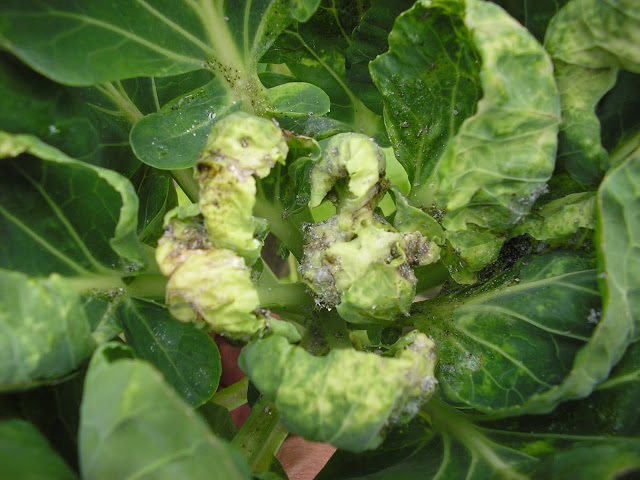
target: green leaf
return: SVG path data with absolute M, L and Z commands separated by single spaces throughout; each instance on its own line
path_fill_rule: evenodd
M 594 110 L 600 100 L 614 85 L 617 73 L 621 67 L 640 74 L 640 55 L 634 46 L 640 35 L 640 11 L 634 0 L 623 0 L 612 2 L 604 2 L 593 0 L 572 0 L 552 18 L 546 35 L 545 46 L 552 56 L 556 67 L 556 77 L 561 95 L 563 120 L 559 160 L 576 180 L 585 185 L 596 185 L 609 165 L 608 156 L 600 142 L 600 125 Z
M 2 170 L 2 189 L 0 195 L 0 214 L 4 219 L 2 229 L 3 243 L 0 267 L 19 270 L 31 275 L 46 276 L 53 272 L 80 280 L 85 279 L 85 289 L 115 286 L 119 284 L 118 275 L 137 273 L 143 268 L 144 260 L 136 235 L 136 228 L 138 200 L 130 183 L 117 173 L 74 160 L 31 136 L 0 134 L 0 166 Z
M 18 419 L 0 420 L 0 478 L 26 480 L 46 479 L 51 480 L 73 480 L 78 478 L 65 462 L 52 448 L 40 432 L 29 423 Z
M 601 126 L 595 112 L 595 108 L 600 100 L 613 86 L 616 80 L 617 69 L 611 68 L 594 69 L 565 63 L 559 60 L 555 60 L 555 74 L 561 99 L 563 120 L 559 143 L 558 163 L 564 167 L 576 181 L 586 186 L 593 186 L 599 183 L 604 173 L 609 168 L 609 155 L 600 143 Z
M 545 40 L 545 45 L 553 58 L 571 64 L 596 69 L 606 67 L 626 69 L 638 73 L 640 69 L 640 54 L 635 44 L 640 33 L 640 8 L 635 0 L 615 0 L 602 2 L 597 0 L 571 0 L 551 19 Z
M 270 88 L 267 92 L 267 97 L 271 106 L 270 109 L 276 116 L 295 117 L 300 117 L 316 115 L 323 115 L 330 111 L 330 101 L 329 97 L 323 90 L 316 86 L 308 83 L 300 82 L 292 82 Z
M 177 194 L 171 177 L 156 170 L 151 168 L 146 167 L 139 170 L 140 175 L 133 179 L 139 200 L 138 221 L 138 237 L 141 241 L 153 246 L 155 246 L 163 231 L 163 220 L 164 216 L 168 211 L 177 206 Z
M 540 42 L 544 41 L 545 32 L 550 20 L 557 12 L 569 0 L 540 0 L 536 2 L 530 2 L 527 0 L 496 0 L 495 3 L 503 8 L 520 23 Z
M 396 153 L 407 170 L 414 185 L 414 199 L 426 206 L 434 202 L 448 210 L 443 225 L 450 230 L 463 230 L 466 222 L 496 229 L 515 221 L 526 212 L 553 171 L 559 113 L 558 96 L 553 79 L 551 63 L 541 46 L 501 9 L 489 3 L 470 0 L 465 4 L 461 2 L 425 2 L 400 16 L 390 36 L 390 52 L 371 63 L 372 74 L 386 101 L 386 119 L 394 147 L 399 143 Z M 478 102 L 481 87 L 484 97 Z M 416 62 L 416 51 L 422 52 Z
M 612 438 L 602 435 L 548 434 L 546 429 L 557 418 L 536 416 L 536 423 L 521 425 L 516 421 L 500 426 L 474 424 L 471 418 L 433 399 L 424 409 L 425 413 L 411 424 L 408 431 L 398 432 L 401 442 L 392 437 L 376 451 L 359 454 L 337 452 L 318 476 L 318 480 L 374 479 L 381 480 L 420 480 L 426 478 L 442 478 L 454 480 L 471 480 L 507 479 L 516 480 L 583 478 L 603 480 L 613 478 L 624 478 L 624 474 L 635 472 L 640 466 L 640 441 L 636 438 Z
M 283 0 L 243 0 L 235 1 L 215 0 L 199 3 L 190 2 L 178 4 L 165 0 L 151 4 L 145 1 L 133 4 L 124 0 L 118 0 L 107 5 L 72 4 L 64 0 L 56 0 L 45 5 L 35 0 L 24 2 L 13 1 L 3 7 L 4 22 L 0 26 L 0 43 L 36 70 L 59 82 L 74 85 L 90 85 L 140 76 L 169 76 L 206 68 L 218 74 L 229 93 L 251 110 L 265 111 L 264 93 L 257 76 L 258 61 L 283 29 L 295 19 L 307 18 L 317 6 L 317 1 L 301 0 L 290 2 Z
M 545 241 L 565 238 L 583 228 L 594 229 L 595 192 L 582 192 L 568 195 L 551 201 L 538 208 L 519 224 L 510 232 L 511 237 L 522 234 L 528 234 L 536 239 Z
M 164 307 L 147 301 L 133 299 L 128 301 L 122 322 L 128 345 L 133 348 L 137 357 L 151 363 L 163 374 L 165 379 L 189 405 L 198 406 L 209 400 L 216 391 L 222 370 L 219 352 L 213 340 L 205 331 L 195 328 L 193 324 L 180 322 L 172 317 Z
M 0 344 L 0 390 L 12 390 L 32 387 L 39 381 L 56 378 L 68 373 L 79 366 L 91 353 L 95 347 L 89 322 L 83 309 L 77 292 L 62 278 L 54 273 L 48 278 L 31 279 L 23 273 L 0 270 L 0 290 L 2 294 L 0 302 L 0 326 L 2 333 Z
M 602 323 L 608 325 L 607 331 L 601 333 L 608 338 L 608 350 L 599 353 L 600 357 L 604 356 L 613 364 L 619 360 L 629 342 L 640 339 L 640 299 L 638 293 L 640 282 L 640 219 L 637 214 L 640 204 L 640 153 L 637 149 L 627 160 L 607 174 L 599 189 L 597 199 L 596 230 L 600 277 L 600 285 L 604 301 L 604 307 Z M 604 379 L 608 372 L 602 371 L 599 379 Z
M 605 349 L 619 340 L 602 337 L 603 320 L 598 324 L 601 308 L 596 275 L 590 261 L 570 252 L 558 252 L 538 257 L 525 257 L 509 270 L 478 288 L 423 302 L 412 318 L 416 326 L 436 340 L 439 363 L 436 372 L 443 395 L 448 401 L 500 416 L 548 412 L 563 400 L 587 396 L 602 377 L 596 373 L 603 368 L 606 372 L 614 364 L 611 358 L 589 358 L 589 350 Z
M 173 100 L 162 107 L 159 112 L 147 115 L 135 124 L 131 132 L 131 145 L 137 157 L 146 164 L 160 169 L 180 169 L 194 166 L 200 152 L 204 147 L 213 124 L 241 107 L 240 103 L 234 103 L 222 81 L 216 78 L 206 85 Z
M 162 375 L 145 362 L 121 357 L 126 353 L 118 344 L 108 344 L 95 353 L 88 371 L 81 411 L 80 438 L 80 460 L 82 477 L 95 480 L 120 478 L 147 477 L 161 480 L 178 478 L 231 480 L 250 478 L 245 461 L 223 441 L 212 435 L 203 421 L 176 395 L 171 387 L 164 382 Z
M 385 121 L 397 156 L 407 171 L 413 187 L 410 197 L 416 207 L 436 206 L 452 248 L 460 255 L 464 263 L 459 268 L 447 260 L 451 272 L 459 282 L 473 280 L 469 273 L 480 269 L 496 259 L 503 241 L 501 232 L 521 219 L 542 192 L 553 171 L 559 119 L 559 103 L 549 58 L 538 42 L 502 10 L 491 3 L 471 0 L 465 2 L 423 1 L 398 18 L 389 38 L 390 51 L 371 62 L 372 75 L 385 100 Z M 460 276 L 460 268 L 467 273 Z
M 328 115 L 332 119 L 352 126 L 348 130 L 362 132 L 372 136 L 378 134 L 383 130 L 382 119 L 366 107 L 347 83 L 346 74 L 346 50 L 351 40 L 348 33 L 355 26 L 359 17 L 356 2 L 347 2 L 325 1 L 317 13 L 307 23 L 294 25 L 285 30 L 262 60 L 272 63 L 285 63 L 298 80 L 316 85 L 328 95 L 331 101 L 331 110 Z M 301 125 L 294 131 L 312 136 L 313 127 Z M 285 128 L 290 128 L 284 123 Z
M 370 7 L 360 19 L 351 36 L 351 41 L 346 52 L 346 78 L 349 86 L 368 108 L 379 115 L 383 115 L 383 104 L 382 97 L 374 84 L 369 71 L 369 62 L 388 50 L 388 42 L 387 38 L 393 26 L 394 20 L 400 13 L 413 5 L 414 0 L 404 0 L 391 3 L 385 0 L 375 0 Z
M 54 83 L 20 64 L 13 58 L 6 54 L 0 57 L 0 129 L 13 133 L 27 133 L 32 134 L 74 158 L 96 165 L 115 170 L 126 176 L 131 175 L 140 165 L 128 146 L 128 137 L 130 125 L 123 120 L 106 114 L 91 105 L 97 101 L 97 93 L 87 89 L 69 88 Z

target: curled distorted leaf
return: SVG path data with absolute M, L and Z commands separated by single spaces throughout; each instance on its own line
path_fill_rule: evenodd
M 233 335 L 252 334 L 264 328 L 265 322 L 264 318 L 259 318 L 253 313 L 259 305 L 258 296 L 250 277 L 250 272 L 243 259 L 230 250 L 215 247 L 208 238 L 202 217 L 193 214 L 197 209 L 197 204 L 180 208 L 170 211 L 165 221 L 165 233 L 159 240 L 156 255 L 157 262 L 162 272 L 169 277 L 167 288 L 167 303 L 172 315 L 182 321 L 192 321 L 200 324 L 204 322 L 215 332 L 224 332 Z
M 373 140 L 363 134 L 346 133 L 334 136 L 328 143 L 321 158 L 316 164 L 311 175 L 312 188 L 309 203 L 311 208 L 318 206 L 325 198 L 332 188 L 335 189 L 337 197 L 336 201 L 338 209 L 343 212 L 354 212 L 368 204 L 379 201 L 380 196 L 386 189 L 384 178 L 386 167 L 386 156 Z M 339 179 L 348 179 L 347 187 L 340 188 Z
M 239 112 L 226 117 L 214 125 L 204 149 L 200 155 L 197 167 L 197 179 L 200 186 L 200 194 L 199 205 L 206 225 L 208 237 L 216 246 L 234 251 L 246 259 L 248 264 L 253 264 L 259 255 L 261 241 L 255 238 L 256 224 L 252 216 L 256 193 L 256 181 L 254 177 L 265 178 L 276 163 L 283 163 L 289 150 L 282 130 L 271 121 L 244 113 Z
M 384 357 L 377 354 L 345 349 L 332 350 L 326 357 L 315 357 L 300 347 L 291 345 L 283 338 L 275 336 L 252 342 L 243 349 L 239 361 L 241 367 L 267 399 L 274 402 L 287 428 L 312 440 L 331 443 L 339 448 L 358 452 L 377 447 L 381 442 L 388 427 L 404 423 L 417 414 L 421 404 L 431 396 L 436 384 L 432 374 L 435 365 L 434 346 L 432 340 L 416 331 L 400 339 L 394 347 L 396 351 L 395 357 Z
M 336 203 L 337 214 L 322 222 L 309 226 L 306 231 L 305 253 L 300 268 L 303 279 L 313 293 L 318 304 L 331 308 L 337 305 L 337 311 L 345 320 L 355 323 L 387 323 L 402 313 L 407 314 L 415 293 L 416 279 L 412 270 L 414 266 L 430 264 L 438 260 L 439 247 L 424 235 L 426 230 L 416 225 L 412 228 L 408 221 L 399 232 L 373 211 L 389 187 L 389 183 L 384 176 L 386 163 L 385 155 L 372 139 L 360 134 L 339 134 L 329 141 L 321 159 L 314 164 L 311 173 L 311 189 L 309 205 L 315 208 L 328 196 Z
M 500 8 L 490 3 L 474 0 L 450 2 L 425 0 L 417 3 L 412 9 L 399 16 L 389 37 L 390 51 L 371 62 L 372 75 L 384 98 L 386 122 L 396 154 L 408 173 L 414 188 L 408 197 L 419 207 L 435 206 L 446 231 L 451 233 L 452 246 L 466 264 L 461 267 L 476 271 L 496 259 L 502 242 L 501 232 L 519 221 L 529 210 L 535 200 L 545 189 L 545 184 L 553 172 L 559 120 L 559 101 L 550 59 L 540 44 Z M 478 234 L 473 228 L 483 229 L 484 245 L 478 245 Z M 484 258 L 478 257 L 471 250 L 480 247 L 485 253 Z
M 563 120 L 561 128 L 559 161 L 576 180 L 585 185 L 596 185 L 609 167 L 609 157 L 600 140 L 600 123 L 595 110 L 598 103 L 614 85 L 620 67 L 640 74 L 640 54 L 635 46 L 640 38 L 640 11 L 635 0 L 598 1 L 594 0 L 571 0 L 555 15 L 549 24 L 544 45 L 554 59 L 557 83 L 561 95 Z

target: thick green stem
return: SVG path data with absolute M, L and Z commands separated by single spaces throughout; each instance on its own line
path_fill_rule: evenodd
M 209 401 L 225 407 L 230 411 L 235 409 L 247 403 L 247 392 L 249 381 L 247 377 L 244 378 L 226 388 L 214 394 L 212 398 Z
M 121 278 L 114 273 L 113 275 L 86 275 L 74 277 L 69 277 L 66 279 L 66 283 L 79 293 L 85 293 L 93 291 L 110 291 L 122 289 L 126 287 Z
M 232 446 L 241 450 L 243 456 L 247 459 L 253 474 L 259 474 L 268 472 L 274 459 L 275 454 L 288 435 L 288 431 L 281 422 L 277 411 L 271 404 L 262 398 L 253 406 L 252 414 L 231 442 Z
M 300 283 L 277 283 L 279 284 L 258 285 L 257 289 L 261 307 L 268 309 L 277 309 L 280 311 L 302 314 L 308 313 L 315 306 L 314 302 L 307 292 L 305 284 Z
M 145 273 L 134 278 L 132 282 L 127 285 L 125 289 L 129 296 L 137 298 L 156 299 L 164 299 L 166 290 L 167 278 L 160 273 Z
M 312 220 L 309 210 L 306 210 L 300 214 L 290 215 L 283 219 L 283 209 L 275 206 L 269 199 L 265 198 L 263 192 L 259 189 L 254 210 L 254 215 L 264 218 L 269 222 L 270 230 L 287 248 L 298 260 L 301 260 L 303 253 L 304 237 L 302 231 L 302 224 L 307 222 L 311 224 Z
M 199 193 L 199 187 L 194 177 L 192 168 L 185 168 L 187 169 L 172 170 L 171 172 L 172 176 L 176 182 L 184 192 L 190 200 L 194 203 L 198 203 Z

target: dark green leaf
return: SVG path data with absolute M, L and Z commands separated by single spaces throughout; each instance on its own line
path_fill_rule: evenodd
M 541 43 L 544 39 L 545 31 L 550 20 L 557 12 L 569 0 L 539 0 L 535 2 L 531 2 L 527 0 L 496 0 L 495 3 L 503 8 L 527 29 Z
M 27 133 L 32 134 L 76 159 L 115 170 L 126 176 L 130 175 L 141 165 L 131 151 L 128 144 L 129 124 L 122 119 L 108 115 L 90 105 L 95 103 L 99 94 L 88 89 L 69 88 L 54 83 L 20 64 L 7 54 L 0 56 L 0 129 L 14 133 Z
M 64 279 L 55 274 L 47 278 L 32 279 L 23 273 L 0 270 L 0 327 L 2 331 L 0 338 L 0 390 L 22 389 L 32 387 L 37 381 L 57 378 L 68 373 L 79 366 L 91 353 L 95 346 L 88 320 L 80 302 L 79 295 Z
M 325 1 L 315 16 L 308 22 L 290 27 L 281 35 L 263 60 L 272 63 L 285 63 L 298 80 L 316 85 L 328 95 L 331 101 L 331 110 L 328 117 L 351 125 L 350 129 L 373 136 L 382 131 L 383 127 L 381 118 L 366 107 L 349 86 L 346 77 L 346 51 L 350 41 L 349 33 L 358 20 L 357 5 L 353 2 L 345 2 Z M 311 130 L 297 128 L 296 132 L 311 136 Z
M 229 411 L 226 407 L 212 402 L 207 402 L 198 408 L 198 412 L 203 416 L 209 427 L 214 433 L 215 435 L 228 441 L 231 441 L 238 431 L 237 427 L 234 425 L 233 420 Z
M 266 105 L 263 89 L 257 77 L 258 61 L 283 29 L 295 19 L 308 18 L 315 9 L 317 1 L 300 0 L 293 2 L 282 0 L 245 0 L 239 1 L 213 0 L 203 3 L 175 3 L 165 0 L 151 4 L 144 2 L 135 3 L 119 0 L 103 5 L 69 3 L 65 0 L 57 0 L 43 4 L 36 0 L 23 2 L 13 1 L 3 7 L 4 22 L 0 25 L 0 43 L 36 70 L 59 82 L 74 85 L 90 85 L 141 76 L 164 77 L 206 68 L 218 74 L 235 100 L 244 102 L 247 109 L 264 112 Z
M 442 297 L 422 303 L 413 319 L 416 326 L 436 340 L 439 362 L 437 373 L 443 395 L 450 401 L 482 411 L 506 415 L 547 412 L 564 400 L 588 395 L 595 385 L 593 374 L 603 368 L 610 368 L 612 364 L 603 359 L 585 359 L 585 350 L 603 348 L 599 334 L 591 337 L 601 311 L 595 271 L 590 261 L 572 253 L 559 252 L 539 257 L 526 257 L 501 276 L 472 291 Z
M 330 100 L 327 94 L 321 89 L 314 85 L 302 82 L 292 82 L 270 88 L 267 92 L 267 97 L 271 106 L 271 110 L 275 116 L 296 117 L 300 117 L 318 115 L 323 115 L 330 111 Z
M 373 479 L 380 480 L 421 480 L 425 478 L 441 478 L 449 480 L 477 480 L 504 479 L 519 480 L 581 478 L 598 479 L 624 478 L 615 475 L 637 470 L 640 465 L 640 441 L 635 438 L 613 438 L 597 435 L 548 434 L 545 427 L 555 419 L 537 415 L 535 424 L 521 426 L 516 423 L 500 427 L 485 427 L 472 423 L 471 418 L 433 399 L 425 408 L 425 414 L 413 422 L 408 431 L 400 432 L 402 443 L 391 436 L 378 450 L 361 454 L 337 452 L 317 478 L 321 480 Z M 575 473 L 571 471 L 572 462 Z
M 73 480 L 77 477 L 58 454 L 53 450 L 45 438 L 30 424 L 22 420 L 15 419 L 0 421 L 0 478 L 16 480 Z
M 180 322 L 172 317 L 164 307 L 150 302 L 132 299 L 127 302 L 122 321 L 127 342 L 134 350 L 137 357 L 150 362 L 163 374 L 166 382 L 171 385 L 186 402 L 194 406 L 198 406 L 210 399 L 217 389 L 221 371 L 220 355 L 214 342 L 205 331 L 197 329 L 193 324 Z
M 161 480 L 166 479 L 187 478 L 191 480 L 206 479 L 232 480 L 249 478 L 248 468 L 243 459 L 225 442 L 212 435 L 203 421 L 176 395 L 171 387 L 164 382 L 161 375 L 146 362 L 117 357 L 122 357 L 122 347 L 109 343 L 95 353 L 88 372 L 81 412 L 81 420 L 79 437 L 82 478 L 113 480 L 122 478 L 145 477 Z
M 543 462 L 531 475 L 535 478 L 556 479 L 560 480 L 570 478 L 608 479 L 615 478 L 633 478 L 640 473 L 640 457 L 638 453 L 640 442 L 631 439 L 628 443 L 611 445 L 597 443 L 578 446 L 555 455 Z
M 117 275 L 138 273 L 145 263 L 136 236 L 136 225 L 138 200 L 130 183 L 117 173 L 74 160 L 30 136 L 0 134 L 0 156 L 17 158 L 0 160 L 2 172 L 2 187 L 0 195 L 0 213 L 5 220 L 0 227 L 3 243 L 0 267 L 19 270 L 32 275 L 45 276 L 53 272 L 83 280 L 86 289 L 116 286 L 119 282 Z
M 599 103 L 596 111 L 601 123 L 601 137 L 603 146 L 611 153 L 610 161 L 613 167 L 617 165 L 634 149 L 640 145 L 640 105 L 640 75 L 620 70 L 616 84 L 602 99 Z
M 206 12 L 189 8 L 184 4 L 177 6 L 168 2 L 149 4 L 145 2 L 133 4 L 121 1 L 105 4 L 83 3 L 75 4 L 60 0 L 45 4 L 35 1 L 19 2 L 6 2 L 2 7 L 5 20 L 0 31 L 1 38 L 7 47 L 37 70 L 59 82 L 75 85 L 86 85 L 138 76 L 173 75 L 201 68 L 204 62 L 212 54 L 212 48 L 207 43 L 203 22 Z M 130 59 L 123 62 L 117 59 Z
M 163 77 L 144 77 L 124 80 L 120 83 L 127 96 L 141 113 L 145 115 L 157 112 L 162 107 L 171 101 L 183 95 L 188 92 L 193 91 L 204 86 L 210 82 L 214 76 L 212 72 L 208 70 L 197 70 L 173 76 Z M 110 106 L 103 105 L 106 109 Z
M 220 80 L 214 79 L 206 85 L 164 105 L 159 112 L 148 115 L 135 124 L 131 132 L 131 143 L 136 156 L 147 165 L 162 169 L 178 169 L 192 167 L 205 144 L 213 124 L 225 116 L 241 108 L 240 103 L 233 103 L 227 89 Z
M 54 448 L 75 471 L 78 467 L 77 437 L 79 422 L 80 406 L 82 398 L 85 372 L 84 368 L 62 383 L 56 383 L 20 393 L 14 396 L 19 402 L 20 416 L 32 423 L 48 440 Z
M 147 167 L 139 169 L 140 176 L 133 179 L 139 200 L 138 221 L 138 238 L 142 241 L 150 245 L 155 247 L 158 239 L 162 234 L 163 230 L 163 219 L 165 214 L 171 209 L 177 206 L 177 194 L 171 177 L 151 168 Z
M 369 62 L 388 50 L 387 36 L 391 30 L 396 17 L 403 11 L 409 8 L 414 4 L 414 0 L 404 0 L 393 2 L 385 0 L 376 0 L 362 17 L 353 32 L 351 41 L 346 52 L 346 77 L 349 86 L 368 108 L 379 115 L 383 115 L 383 106 L 382 97 L 373 83 L 369 70 Z

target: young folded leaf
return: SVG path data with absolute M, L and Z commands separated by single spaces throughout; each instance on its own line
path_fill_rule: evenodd
M 326 357 L 316 357 L 299 347 L 291 345 L 284 338 L 275 336 L 253 341 L 244 348 L 239 359 L 240 366 L 268 400 L 273 401 L 288 429 L 311 440 L 331 443 L 339 448 L 356 452 L 375 448 L 382 442 L 387 427 L 406 423 L 418 413 L 420 407 L 433 393 L 436 383 L 433 373 L 436 361 L 433 341 L 425 335 L 413 330 L 390 348 L 396 352 L 394 357 L 384 357 L 377 354 L 345 349 L 332 350 Z

